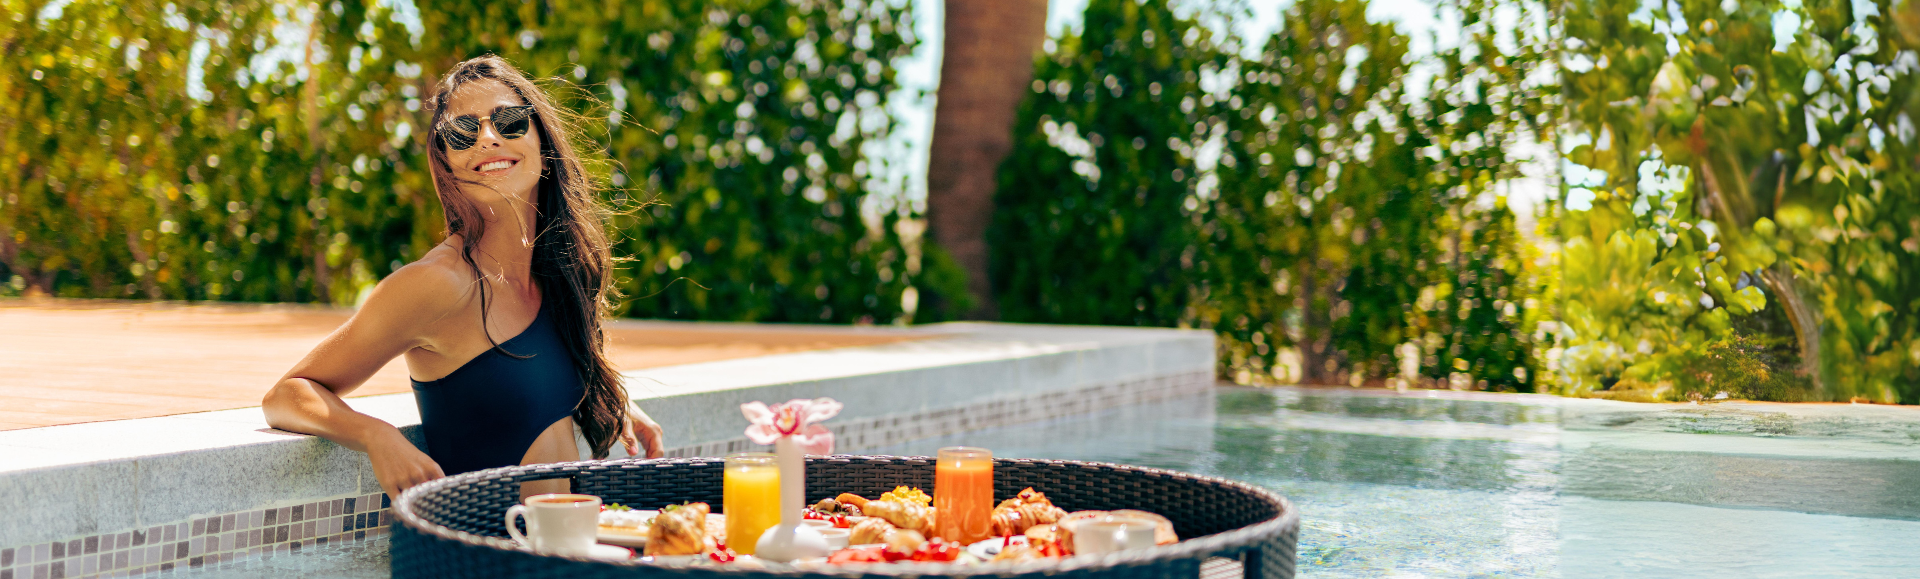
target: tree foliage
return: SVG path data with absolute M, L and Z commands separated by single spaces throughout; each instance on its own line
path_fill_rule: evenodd
M 1424 60 L 1410 55 L 1410 39 L 1389 24 L 1369 22 L 1361 0 L 1303 0 L 1290 4 L 1275 35 L 1260 40 L 1257 56 L 1242 56 L 1238 37 L 1215 38 L 1208 17 L 1231 20 L 1232 5 L 1182 19 L 1167 2 L 1093 1 L 1081 33 L 1065 35 L 1042 61 L 1016 131 L 1016 151 L 1002 168 L 995 265 L 1003 313 L 1016 321 L 1205 326 L 1221 335 L 1221 372 L 1238 381 L 1376 382 L 1391 378 L 1456 377 L 1490 388 L 1532 390 L 1537 367 L 1529 320 L 1536 321 L 1538 274 L 1495 187 L 1515 175 L 1524 156 L 1507 151 L 1523 134 L 1538 135 L 1546 127 L 1552 87 L 1536 74 L 1546 60 L 1543 37 L 1523 36 L 1518 49 L 1497 48 L 1495 27 L 1478 19 L 1485 2 L 1443 7 L 1466 16 L 1468 45 Z M 1439 69 L 1419 92 L 1405 82 L 1418 63 Z M 1155 51 L 1141 49 L 1168 38 L 1192 39 Z M 1544 7 L 1529 5 L 1532 18 L 1544 18 Z
M 1571 210 L 1565 223 L 1565 316 L 1570 335 L 1564 363 L 1570 392 L 1633 386 L 1659 392 L 1730 390 L 1710 371 L 1716 357 L 1778 358 L 1756 354 L 1754 344 L 1792 342 L 1794 353 L 1772 370 L 1795 378 L 1817 398 L 1914 402 L 1920 394 L 1920 342 L 1915 316 L 1920 310 L 1920 205 L 1916 205 L 1914 131 L 1909 112 L 1919 60 L 1888 23 L 1891 2 L 1676 2 L 1648 8 L 1636 2 L 1589 0 L 1570 3 L 1569 12 L 1592 17 L 1567 19 L 1569 117 Z
M 602 156 L 600 175 L 625 213 L 616 223 L 625 314 L 658 317 L 784 321 L 890 322 L 903 318 L 902 297 L 920 268 L 895 228 L 906 210 L 869 191 L 887 158 L 868 149 L 894 127 L 883 103 L 896 86 L 890 62 L 912 50 L 911 15 L 903 5 L 862 1 L 650 0 L 613 4 L 561 1 L 532 4 L 417 2 L 419 29 L 410 30 L 384 6 L 345 0 L 322 4 L 232 0 L 179 3 L 78 1 L 49 12 L 41 2 L 4 2 L 0 80 L 0 157 L 16 169 L 0 173 L 7 196 L 0 211 L 0 258 L 15 286 L 69 296 L 351 302 L 373 282 L 438 243 L 441 221 L 425 165 L 422 99 L 440 71 L 463 58 L 497 52 L 548 82 L 562 100 L 584 114 Z
M 1031 91 L 1015 118 L 1015 146 L 1000 170 L 994 222 L 990 229 L 992 279 L 1004 320 L 1130 325 L 1173 325 L 1192 315 L 1190 277 L 1206 272 L 1197 241 L 1201 211 L 1193 192 L 1201 177 L 1195 153 L 1219 121 L 1217 96 L 1202 90 L 1201 75 L 1218 73 L 1229 54 L 1198 21 L 1174 14 L 1163 2 L 1096 0 L 1087 5 L 1083 32 L 1056 39 L 1054 49 L 1037 61 Z

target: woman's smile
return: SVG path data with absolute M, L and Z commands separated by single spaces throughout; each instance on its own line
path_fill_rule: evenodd
M 519 160 L 511 157 L 501 156 L 497 156 L 483 161 L 473 167 L 473 170 L 484 175 L 500 175 L 518 164 Z

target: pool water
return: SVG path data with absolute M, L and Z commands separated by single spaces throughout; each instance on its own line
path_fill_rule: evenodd
M 943 445 L 985 446 L 998 456 L 1091 460 L 1150 466 L 1227 477 L 1266 486 L 1290 498 L 1302 512 L 1299 576 L 1311 578 L 1384 577 L 1920 577 L 1920 409 L 1836 405 L 1644 405 L 1540 396 L 1306 388 L 1258 389 L 1222 388 L 1209 395 L 1108 411 L 1070 419 L 980 431 L 860 451 L 864 454 L 932 455 Z M 194 577 L 385 577 L 388 571 L 385 537 L 187 571 Z
M 1238 479 L 1271 488 L 1290 498 L 1303 513 L 1298 563 L 1301 577 L 1907 577 L 1920 575 L 1920 449 L 1912 437 L 1885 435 L 1920 423 L 1920 418 L 1851 415 L 1817 406 L 1805 412 L 1671 405 L 1642 405 L 1542 397 L 1292 388 L 1275 390 L 1221 389 L 1213 396 L 1121 409 L 1075 419 L 957 435 L 874 450 L 873 454 L 931 454 L 942 445 L 963 444 L 993 448 L 997 456 L 1093 460 L 1158 467 Z

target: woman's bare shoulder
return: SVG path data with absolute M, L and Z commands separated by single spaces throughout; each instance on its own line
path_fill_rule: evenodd
M 447 314 L 464 308 L 472 297 L 475 278 L 470 268 L 460 256 L 457 249 L 444 244 L 434 248 L 421 258 L 396 270 L 383 279 L 361 307 L 362 311 L 372 311 L 422 322 L 436 320 Z

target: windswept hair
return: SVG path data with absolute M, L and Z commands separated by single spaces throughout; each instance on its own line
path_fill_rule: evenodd
M 604 458 L 620 433 L 628 399 L 619 375 L 606 356 L 602 319 L 610 307 L 612 256 L 604 224 L 611 214 L 599 198 L 601 187 L 585 169 L 573 143 L 578 132 L 546 94 L 514 66 L 498 56 L 486 55 L 456 64 L 439 83 L 428 104 L 432 117 L 428 132 L 431 175 L 445 214 L 447 235 L 462 235 L 462 256 L 479 281 L 482 274 L 472 255 L 487 227 L 478 204 L 461 192 L 461 185 L 486 186 L 454 176 L 442 136 L 452 119 L 447 109 L 455 93 L 469 83 L 490 80 L 500 82 L 537 110 L 531 119 L 541 141 L 541 176 L 537 186 L 531 274 L 585 385 L 585 395 L 572 412 L 596 458 Z M 483 333 L 490 300 L 487 283 L 479 283 Z

